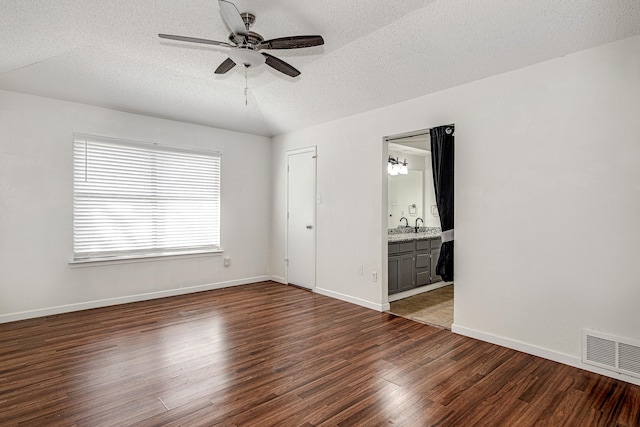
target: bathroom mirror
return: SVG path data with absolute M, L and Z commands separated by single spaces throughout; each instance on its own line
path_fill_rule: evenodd
M 400 224 L 404 225 L 404 220 L 400 223 L 400 218 L 407 217 L 409 227 L 414 227 L 417 218 L 422 218 L 426 227 L 440 227 L 440 223 L 435 200 L 430 148 L 428 134 L 394 139 L 388 142 L 388 155 L 402 163 L 407 162 L 408 174 L 388 175 L 388 228 L 397 228 Z
M 388 177 L 389 216 L 389 228 L 395 228 L 399 225 L 404 223 L 404 219 L 401 223 L 399 218 L 406 217 L 410 226 L 414 226 L 417 218 L 424 218 L 423 177 L 423 171 L 415 170 L 409 170 L 408 174 L 402 176 L 401 174 Z

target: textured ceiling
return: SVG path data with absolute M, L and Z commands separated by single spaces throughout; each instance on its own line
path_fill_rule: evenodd
M 248 70 L 249 102 L 244 104 L 244 74 L 238 66 L 222 77 L 212 72 L 226 57 L 225 48 L 160 40 L 157 32 L 226 41 L 229 32 L 224 25 L 215 0 L 56 0 L 0 0 L 0 88 L 84 103 L 118 110 L 270 136 L 377 108 L 620 39 L 640 34 L 640 0 L 375 0 L 233 0 L 241 12 L 250 11 L 258 17 L 252 29 L 267 39 L 300 34 L 322 34 L 325 46 L 290 51 L 274 50 L 268 52 L 285 60 L 303 72 L 297 79 L 285 76 L 266 66 Z

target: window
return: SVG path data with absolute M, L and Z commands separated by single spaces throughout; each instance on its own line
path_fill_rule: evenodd
M 220 246 L 220 154 L 212 152 L 164 146 L 149 143 L 115 140 L 90 136 L 74 135 L 74 240 L 74 261 L 83 261 L 183 254 L 218 251 Z

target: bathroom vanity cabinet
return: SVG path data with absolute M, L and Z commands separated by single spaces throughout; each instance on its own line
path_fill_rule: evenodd
M 440 252 L 441 242 L 440 236 L 431 238 L 407 241 L 388 243 L 388 293 L 392 294 L 409 290 L 441 281 L 441 277 L 435 274 L 435 269 Z

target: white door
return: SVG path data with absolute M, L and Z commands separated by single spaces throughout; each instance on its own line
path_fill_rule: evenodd
M 287 283 L 311 289 L 315 287 L 315 232 L 316 172 L 316 147 L 306 148 L 287 152 Z

